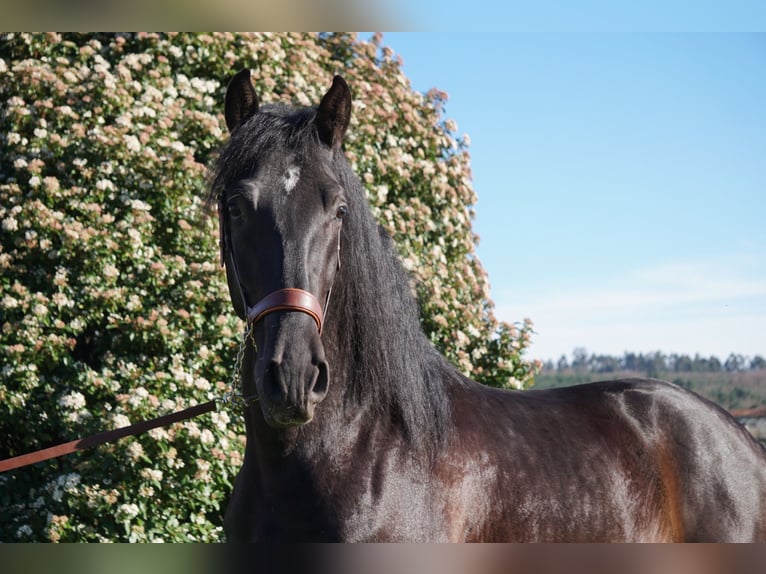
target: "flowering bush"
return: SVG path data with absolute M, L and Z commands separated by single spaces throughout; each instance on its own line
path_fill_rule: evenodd
M 467 140 L 455 138 L 453 123 L 443 118 L 446 95 L 435 90 L 423 95 L 412 90 L 391 50 L 381 46 L 380 36 L 366 43 L 350 35 L 269 34 L 161 35 L 5 35 L 0 43 L 0 280 L 0 457 L 15 455 L 176 410 L 220 396 L 228 386 L 240 328 L 229 304 L 223 273 L 218 266 L 217 221 L 202 214 L 206 169 L 225 135 L 221 104 L 228 77 L 247 66 L 264 101 L 318 102 L 333 73 L 343 73 L 355 95 L 355 112 L 346 146 L 348 158 L 366 186 L 375 215 L 396 240 L 421 300 L 424 327 L 434 343 L 465 373 L 492 385 L 522 387 L 535 368 L 521 357 L 531 335 L 531 324 L 501 325 L 493 317 L 486 276 L 475 254 L 471 220 L 475 196 L 471 186 Z M 226 498 L 241 462 L 243 429 L 239 418 L 224 411 L 81 453 L 0 475 L 0 540 L 7 541 L 207 541 L 219 539 Z

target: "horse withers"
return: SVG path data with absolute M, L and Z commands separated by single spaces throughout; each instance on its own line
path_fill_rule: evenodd
M 716 405 L 666 382 L 632 379 L 540 391 L 508 391 L 485 387 L 464 377 L 436 351 L 422 331 L 417 306 L 390 239 L 374 221 L 361 184 L 344 157 L 342 145 L 353 107 L 346 81 L 337 76 L 317 107 L 296 108 L 280 104 L 260 105 L 247 70 L 235 75 L 227 90 L 224 115 L 231 135 L 214 167 L 211 198 L 218 199 L 224 261 L 233 308 L 248 323 L 248 339 L 241 370 L 247 438 L 244 461 L 228 505 L 224 530 L 231 541 L 766 541 L 766 452 L 734 419 Z

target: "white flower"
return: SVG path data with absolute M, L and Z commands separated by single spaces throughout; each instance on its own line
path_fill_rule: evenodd
M 137 137 L 133 135 L 127 134 L 123 138 L 125 142 L 126 146 L 129 151 L 136 152 L 140 151 L 140 143 Z
M 129 444 L 128 448 L 128 452 L 131 458 L 136 461 L 144 455 L 144 450 L 142 446 L 139 442 L 134 441 Z
M 24 168 L 28 167 L 28 165 L 27 161 L 23 158 L 19 158 L 14 161 L 14 167 L 17 169 L 24 169 Z
M 213 444 L 215 442 L 215 438 L 211 431 L 207 429 L 203 429 L 200 435 L 200 440 L 202 444 L 207 445 Z
M 133 294 L 129 298 L 126 304 L 126 310 L 132 311 L 141 308 L 141 300 L 137 295 Z
M 132 199 L 128 202 L 132 209 L 139 211 L 151 211 L 151 206 L 145 202 L 140 200 Z
M 39 303 L 38 303 L 33 307 L 33 311 L 35 315 L 39 316 L 43 316 L 47 315 L 48 311 L 48 309 L 43 305 Z
M 211 419 L 213 423 L 219 430 L 224 431 L 226 430 L 227 426 L 230 421 L 230 417 L 226 411 L 214 411 L 211 415 Z
M 81 393 L 74 391 L 61 397 L 60 397 L 58 402 L 59 406 L 73 410 L 79 410 L 85 407 L 86 403 L 85 397 Z
M 131 396 L 128 401 L 131 406 L 135 407 L 141 404 L 141 402 L 149 396 L 148 391 L 142 387 L 138 387 L 132 392 Z
M 458 347 L 461 348 L 467 346 L 470 341 L 466 335 L 460 330 L 458 330 L 455 335 L 456 342 Z
M 130 421 L 128 417 L 123 414 L 117 413 L 113 413 L 110 418 L 112 423 L 112 427 L 116 429 L 126 427 L 131 425 Z
M 36 176 L 31 177 L 29 181 L 29 185 L 32 187 L 37 187 L 39 186 L 41 181 L 39 177 L 35 175 Z
M 200 437 L 201 433 L 198 425 L 195 422 L 192 421 L 184 423 L 184 425 L 190 438 L 196 438 Z
M 164 441 L 170 438 L 170 436 L 166 429 L 161 427 L 157 427 L 148 431 L 149 436 L 158 441 Z
M 14 231 L 18 230 L 18 223 L 16 219 L 12 217 L 3 219 L 2 225 L 2 229 L 6 231 Z
M 74 302 L 70 299 L 63 293 L 58 292 L 52 295 L 51 299 L 53 303 L 59 307 L 73 307 Z
M 0 58 L 0 73 L 5 73 L 7 70 L 7 66 L 4 60 L 5 59 Z
M 103 191 L 110 190 L 108 191 L 114 190 L 114 185 L 110 180 L 104 179 L 100 179 L 96 184 L 96 188 L 99 190 Z
M 191 84 L 192 88 L 202 93 L 213 93 L 217 87 L 217 83 L 213 81 L 207 80 L 207 81 L 196 77 L 191 79 Z
M 163 472 L 160 470 L 145 468 L 140 471 L 140 475 L 143 479 L 148 480 L 159 482 L 163 479 Z
M 114 278 L 119 275 L 119 271 L 114 265 L 110 264 L 106 264 L 102 272 L 105 277 L 110 278 Z
M 133 518 L 139 514 L 140 510 L 138 506 L 132 502 L 128 504 L 123 504 L 119 506 L 118 512 L 123 515 L 128 519 Z
M 54 501 L 58 502 L 62 500 L 64 493 L 74 491 L 81 481 L 81 478 L 79 474 L 75 473 L 69 473 L 65 475 L 61 475 L 54 481 L 48 483 L 47 488 L 51 491 L 51 495 Z
M 59 476 L 57 480 L 58 484 L 64 488 L 64 490 L 68 491 L 73 489 L 77 487 L 81 482 L 81 478 L 79 474 L 75 473 L 67 473 L 69 474 Z
M 511 376 L 508 380 L 508 385 L 513 388 L 515 389 L 519 389 L 519 390 L 523 388 L 523 386 L 522 382 L 517 379 Z
M 135 229 L 131 227 L 131 228 L 127 230 L 127 233 L 133 244 L 138 245 L 142 244 L 141 243 L 141 234 Z
M 142 116 L 153 118 L 156 117 L 156 113 L 154 109 L 148 106 L 143 106 L 137 110 L 137 115 Z

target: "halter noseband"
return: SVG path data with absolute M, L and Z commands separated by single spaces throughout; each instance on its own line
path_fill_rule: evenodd
M 255 305 L 247 308 L 246 318 L 248 325 L 254 325 L 270 313 L 281 311 L 295 311 L 307 314 L 316 322 L 319 333 L 321 334 L 324 314 L 324 310 L 315 296 L 307 291 L 294 288 L 284 288 L 268 294 Z

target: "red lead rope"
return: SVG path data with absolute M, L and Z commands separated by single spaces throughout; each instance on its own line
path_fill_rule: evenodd
M 41 450 L 0 461 L 0 473 L 44 461 L 53 458 L 101 445 L 122 438 L 139 434 L 152 429 L 188 419 L 215 410 L 217 399 L 150 420 L 141 422 L 128 426 L 108 431 Z

